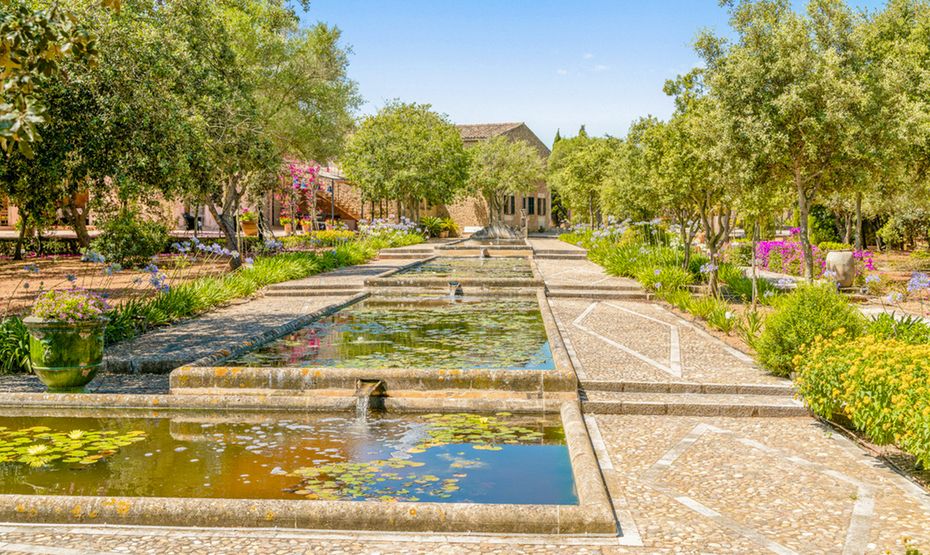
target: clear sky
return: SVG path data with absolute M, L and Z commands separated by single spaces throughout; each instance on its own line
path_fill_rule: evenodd
M 672 102 L 661 90 L 665 80 L 687 71 L 699 63 L 691 45 L 697 33 L 704 28 L 727 34 L 727 13 L 715 0 L 311 0 L 310 11 L 302 16 L 306 22 L 321 20 L 342 28 L 344 43 L 352 48 L 349 71 L 364 98 L 363 113 L 372 113 L 390 99 L 428 103 L 457 123 L 524 121 L 548 145 L 559 128 L 563 135 L 574 135 L 582 123 L 592 135 L 624 135 L 632 119 L 649 114 L 664 118 L 672 112 Z M 852 5 L 873 9 L 884 4 L 883 0 L 849 0 Z

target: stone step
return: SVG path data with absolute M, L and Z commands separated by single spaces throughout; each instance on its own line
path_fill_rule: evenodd
M 556 260 L 583 260 L 587 259 L 587 255 L 584 253 L 541 253 L 537 251 L 533 254 L 536 259 Z
M 575 290 L 555 289 L 557 290 L 549 289 L 546 295 L 550 298 L 608 300 L 645 300 L 648 298 L 644 291 L 622 290 L 607 291 L 599 290 L 587 290 L 581 289 Z
M 560 249 L 540 248 L 538 249 L 534 249 L 534 252 L 540 254 L 586 254 L 587 251 L 581 248 L 566 248 Z
M 378 255 L 378 260 L 388 260 L 407 259 L 414 260 L 430 258 L 434 254 L 430 252 L 410 253 L 385 253 L 383 252 Z
M 362 288 L 354 289 L 325 289 L 309 288 L 299 289 L 294 288 L 290 289 L 275 289 L 266 291 L 264 296 L 273 297 L 291 297 L 346 296 L 353 295 L 363 292 Z
M 627 283 L 584 284 L 579 285 L 568 283 L 555 283 L 546 285 L 548 289 L 554 291 L 564 291 L 568 292 L 577 291 L 630 291 L 639 292 L 643 291 L 642 287 L 637 283 L 631 281 Z
M 790 417 L 807 416 L 809 412 L 802 402 L 796 399 L 782 395 L 701 394 L 689 393 L 648 393 L 583 391 L 581 396 L 583 411 L 594 414 L 644 415 L 705 416 L 746 417 Z
M 601 380 L 583 380 L 580 387 L 588 393 L 595 392 L 656 393 L 721 394 L 784 396 L 790 398 L 795 395 L 795 389 L 790 383 L 780 384 L 735 384 L 713 383 L 669 382 L 645 382 Z
M 331 290 L 339 289 L 344 290 L 360 291 L 363 286 L 357 283 L 340 283 L 331 281 L 326 282 L 308 283 L 283 283 L 271 285 L 266 288 L 267 291 L 294 290 L 310 290 L 314 289 Z

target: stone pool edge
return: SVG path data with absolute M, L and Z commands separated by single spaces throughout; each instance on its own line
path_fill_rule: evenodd
M 79 496 L 0 495 L 0 521 L 13 523 L 32 522 L 71 524 L 84 523 L 123 525 L 286 528 L 451 533 L 478 532 L 499 533 L 574 534 L 617 535 L 617 525 L 607 491 L 577 402 L 564 402 L 561 407 L 561 418 L 578 498 L 578 505 L 539 505 L 399 502 L 223 499 Z
M 220 395 L 263 394 L 273 398 L 272 391 L 284 391 L 297 395 L 308 395 L 319 389 L 354 390 L 358 379 L 382 380 L 389 397 L 392 390 L 431 390 L 454 389 L 483 390 L 504 390 L 522 393 L 536 392 L 543 396 L 548 392 L 564 392 L 577 391 L 577 376 L 557 326 L 544 290 L 537 287 L 535 295 L 554 362 L 553 370 L 433 369 L 394 368 L 380 369 L 368 369 L 325 367 L 267 367 L 223 366 L 222 361 L 293 332 L 314 319 L 308 316 L 304 323 L 295 325 L 295 321 L 262 335 L 262 342 L 248 342 L 234 352 L 224 350 L 207 356 L 173 370 L 169 377 L 171 395 Z M 325 309 L 331 313 L 364 299 L 369 293 L 361 293 L 344 302 Z

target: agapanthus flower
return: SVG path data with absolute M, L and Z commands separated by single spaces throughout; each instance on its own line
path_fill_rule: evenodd
M 928 274 L 920 272 L 914 272 L 912 275 L 907 285 L 907 292 L 916 292 L 930 288 L 930 277 Z

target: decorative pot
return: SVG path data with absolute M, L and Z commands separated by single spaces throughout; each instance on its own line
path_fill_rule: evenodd
M 55 320 L 46 320 L 30 316 L 22 320 L 30 333 L 30 358 L 33 371 L 50 391 L 70 391 L 79 390 L 93 379 L 103 363 L 104 341 L 104 332 L 108 319 L 104 318 L 77 322 L 66 322 Z
M 290 235 L 293 233 L 293 225 L 289 223 L 283 225 L 285 234 Z
M 449 237 L 449 231 L 445 230 L 439 233 L 439 238 L 440 238 L 444 239 Z
M 844 251 L 830 251 L 827 255 L 825 261 L 825 270 L 834 272 L 836 281 L 840 286 L 845 288 L 853 285 L 856 275 L 856 262 L 852 251 L 846 250 Z
M 241 227 L 243 232 L 245 236 L 253 237 L 258 235 L 258 223 L 255 221 L 241 221 Z
M 303 229 L 304 233 L 310 233 L 312 228 L 311 223 L 312 222 L 306 221 L 301 221 L 301 228 Z

